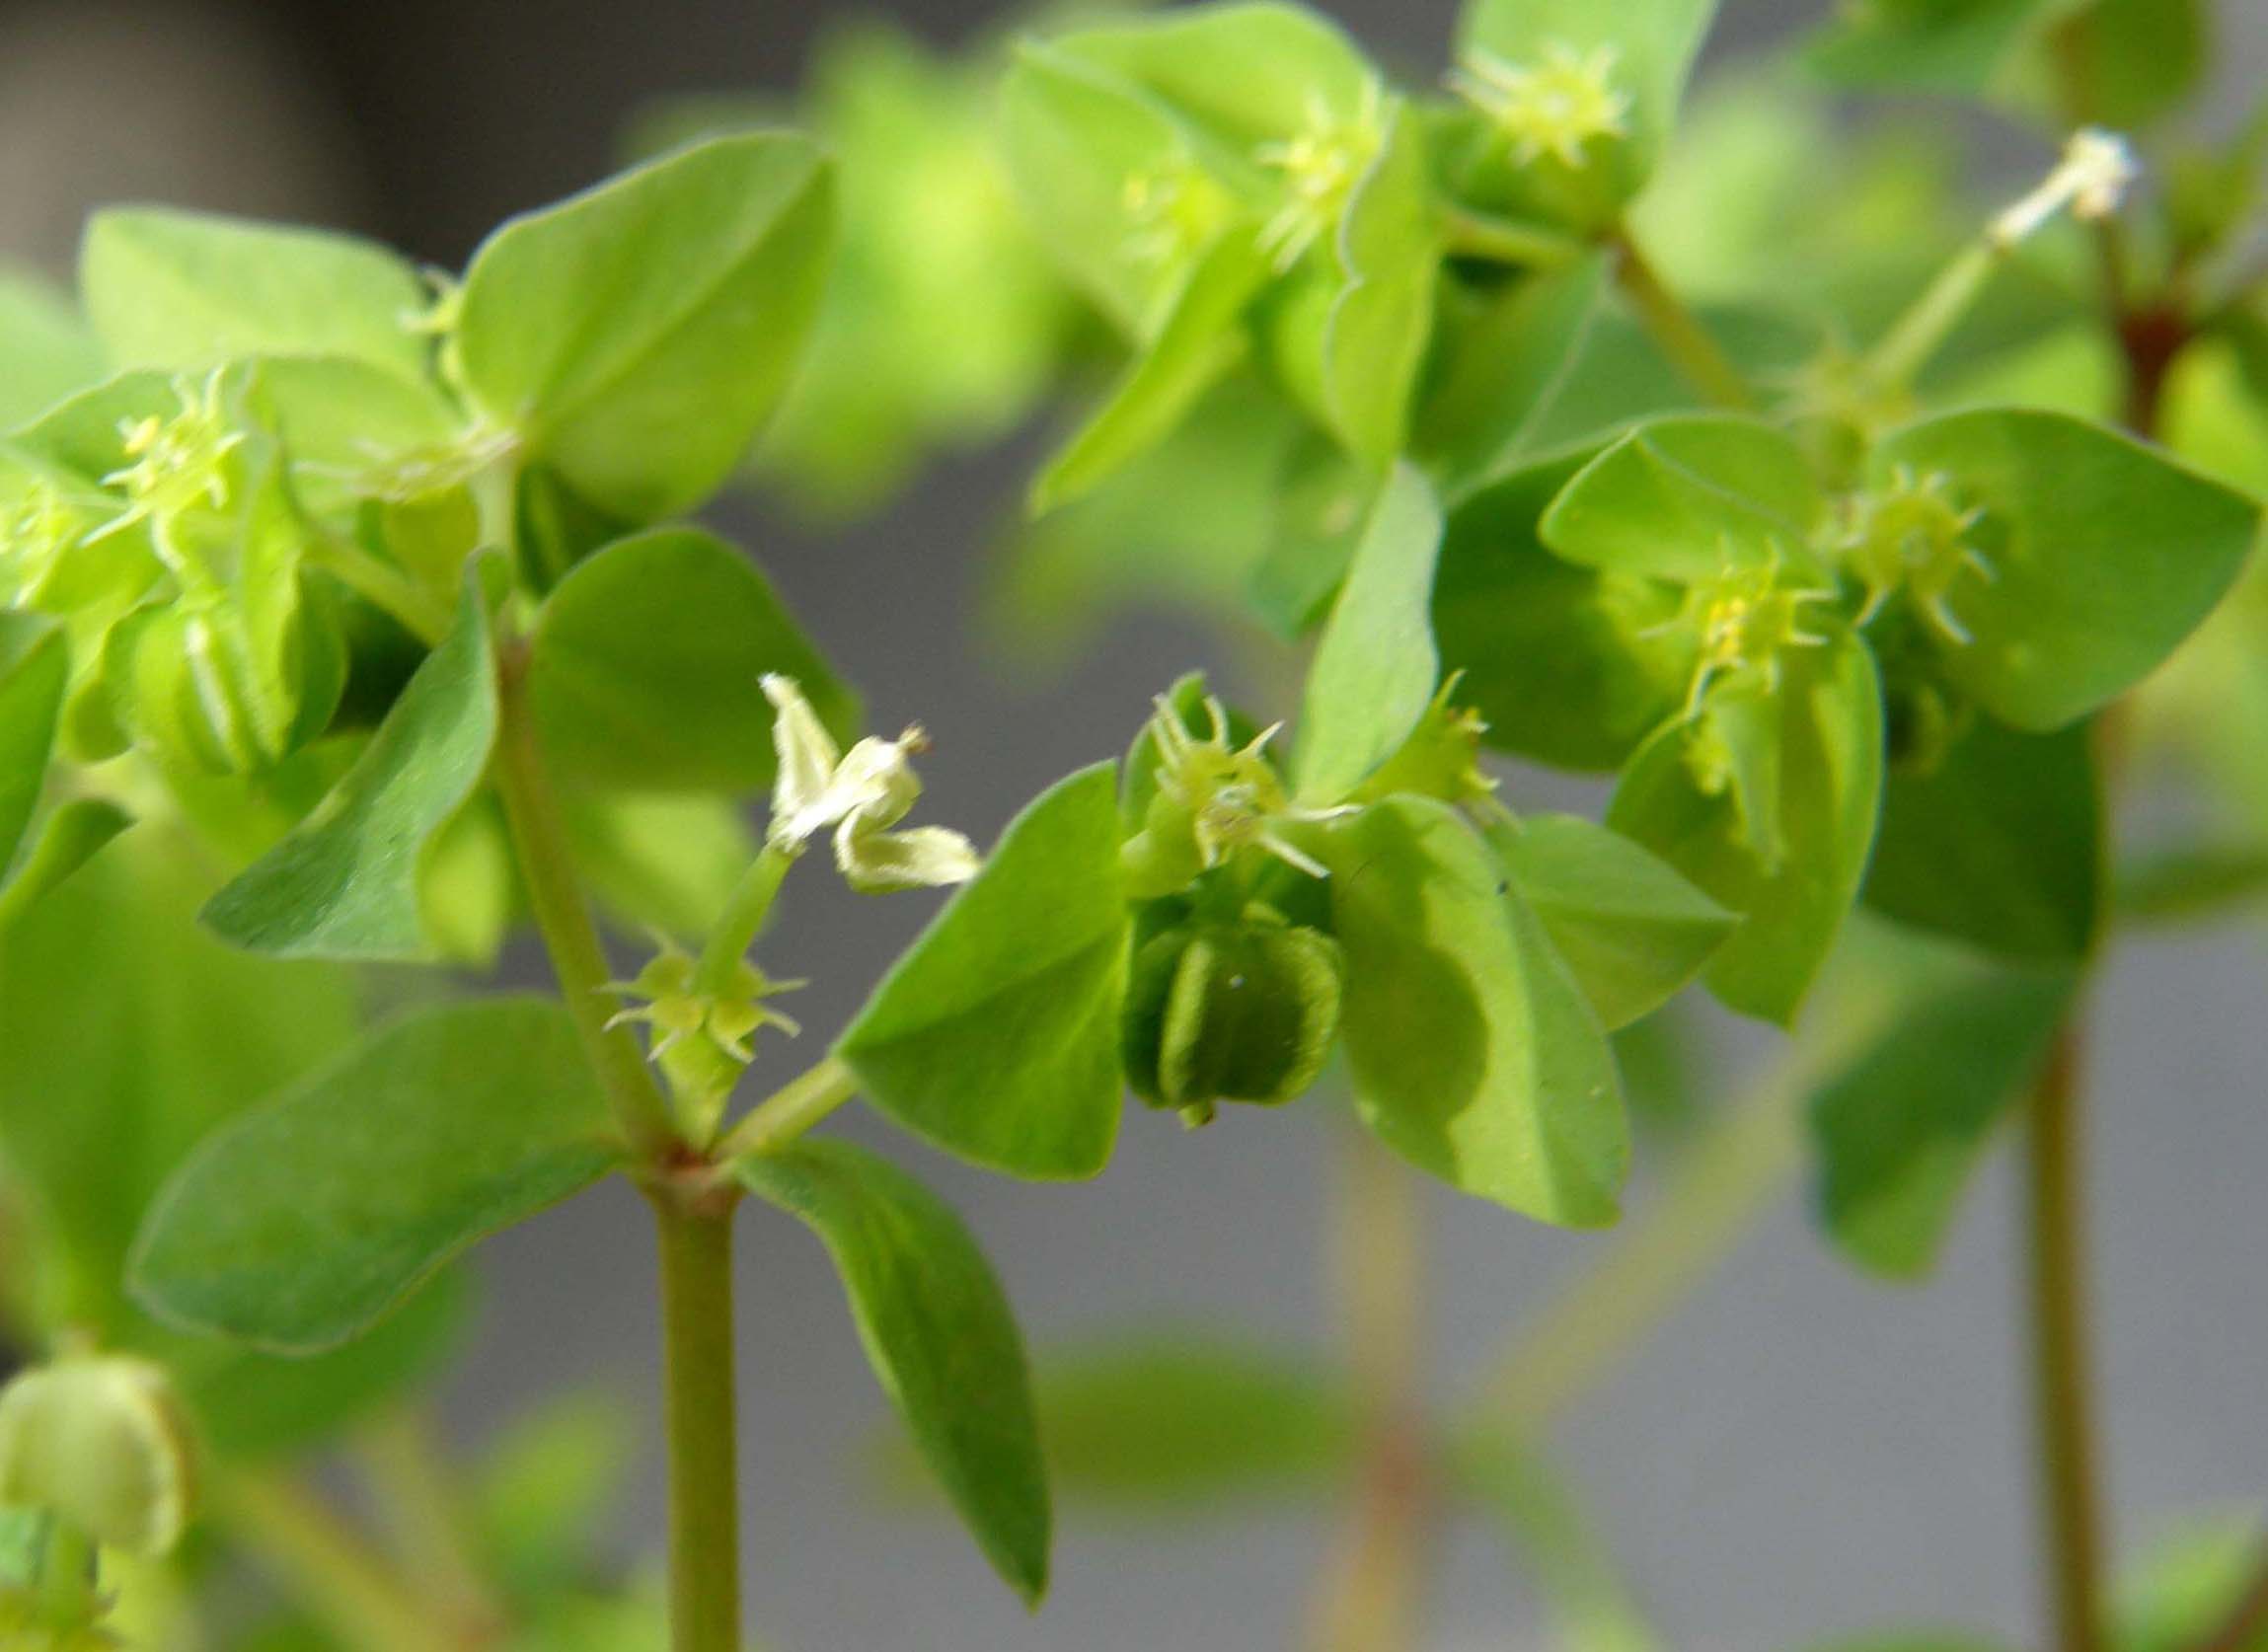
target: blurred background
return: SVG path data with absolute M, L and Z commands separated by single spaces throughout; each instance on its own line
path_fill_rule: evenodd
M 170 202 L 355 228 L 453 268 L 496 219 L 583 186 L 620 164 L 625 127 L 662 97 L 794 87 L 829 26 L 876 10 L 945 44 L 995 21 L 984 0 L 394 0 L 378 6 L 328 0 L 0 2 L 0 256 L 67 276 L 83 212 L 112 199 Z M 1755 1652 L 1916 1617 L 2033 1636 L 2029 1461 L 2005 1169 L 1973 1205 L 1935 1282 L 1908 1291 L 1866 1282 L 1826 1253 L 1793 1191 L 1627 1366 L 1571 1409 L 1552 1447 L 1676 1647 Z M 885 1418 L 821 1251 L 786 1221 L 752 1210 L 741 1231 L 745 1523 L 752 1620 L 779 1652 L 1104 1652 L 1287 1646 L 1336 1513 L 1166 1528 L 1067 1521 L 1051 1602 L 1026 1617 L 952 1526 L 873 1496 L 870 1448 Z M 2130 946 L 2110 970 L 2098 1015 L 2090 1160 L 2109 1477 L 2119 1543 L 2134 1546 L 2196 1512 L 2268 1504 L 2268 1203 L 2256 1190 L 2268 1146 L 2260 1032 L 2268 964 L 2253 937 Z M 743 502 L 722 511 L 865 695 L 877 727 L 919 717 L 936 737 L 924 816 L 987 839 L 1042 785 L 1126 743 L 1155 692 L 1191 665 L 1235 669 L 1217 637 L 1168 618 L 1114 621 L 1054 666 L 1020 644 L 989 593 L 989 558 L 1046 436 L 1039 431 L 983 460 L 940 464 L 878 519 L 823 530 Z M 968 1173 L 855 1116 L 840 1128 L 912 1160 L 971 1217 L 1041 1350 L 1142 1324 L 1225 1324 L 1246 1335 L 1323 1349 L 1332 1335 L 1323 1208 L 1337 1167 L 1330 1105 L 1314 1100 L 1286 1115 L 1231 1114 L 1201 1134 L 1138 1111 L 1098 1185 L 1041 1189 Z M 491 1244 L 480 1262 L 488 1308 L 473 1355 L 443 1397 L 452 1436 L 470 1446 L 539 1394 L 594 1383 L 644 1408 L 655 1391 L 650 1231 L 620 1185 Z M 1444 1396 L 1473 1379 L 1599 1243 L 1428 1192 L 1437 1264 L 1429 1366 Z M 816 878 L 792 890 L 763 957 L 774 972 L 816 977 L 795 1012 L 823 1038 L 928 912 L 925 898 L 861 901 Z M 1433 1640 L 1444 1650 L 1540 1645 L 1532 1597 L 1508 1550 L 1473 1532 L 1450 1548 Z M 1390 60 L 1438 68 L 1454 10 L 1449 0 L 1336 0 L 1324 5 Z M 1727 0 L 1720 61 L 1818 18 L 1822 0 Z M 2235 88 L 2268 77 L 2268 5 L 2227 0 Z M 659 1481 L 647 1470 L 620 1521 L 626 1550 L 659 1546 Z M 1979 172 L 2013 164 L 2001 133 L 1978 132 Z M 1559 793 L 1525 776 L 1507 793 L 1517 807 Z M 1736 1066 L 1756 1041 L 1718 1031 Z

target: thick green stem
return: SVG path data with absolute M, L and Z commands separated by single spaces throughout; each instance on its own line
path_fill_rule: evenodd
M 1319 1652 L 1411 1652 L 1415 1648 L 1424 1567 L 1437 1502 L 1422 1381 L 1424 1250 L 1421 1193 L 1415 1177 L 1365 1133 L 1351 1133 L 1336 1235 L 1337 1273 L 1363 1435 L 1352 1523 L 1316 1605 L 1314 1642 Z
M 274 1471 L 253 1471 L 230 1474 L 214 1488 L 213 1511 L 258 1562 L 277 1573 L 344 1645 L 366 1652 L 459 1652 L 467 1644 L 429 1614 L 422 1603 L 335 1513 L 296 1482 Z
M 1714 339 L 1668 287 L 1626 232 L 1618 232 L 1611 240 L 1617 283 L 1652 337 L 1677 370 L 1709 401 L 1730 411 L 1755 411 L 1756 400 L 1743 375 Z
M 685 1174 L 693 1151 L 685 1146 L 636 1040 L 623 1028 L 608 1029 L 604 950 L 574 873 L 565 832 L 543 769 L 527 708 L 524 647 L 507 651 L 500 668 L 497 777 L 530 901 L 570 1013 L 610 1100 L 619 1127 L 639 1158 L 658 1225 L 664 1320 L 665 1419 L 669 1478 L 671 1633 L 674 1652 L 739 1652 L 737 1502 L 730 1239 L 731 1192 L 709 1176 Z
M 664 1163 L 680 1145 L 671 1110 L 630 1030 L 609 1027 L 608 970 L 602 943 L 577 880 L 564 826 L 542 763 L 527 703 L 525 649 L 508 647 L 499 667 L 499 723 L 495 772 L 527 895 L 567 1008 L 606 1093 L 619 1128 L 636 1154 L 646 1163 Z
M 719 1145 L 714 1157 L 723 1164 L 748 1154 L 774 1150 L 797 1138 L 851 1099 L 857 1090 L 857 1078 L 839 1058 L 828 1056 L 750 1109 Z
M 740 1652 L 738 1517 L 729 1199 L 683 1197 L 664 1186 L 651 1194 L 659 1228 L 665 1363 L 665 1419 L 669 1488 L 669 1582 L 672 1652 Z
M 1709 1124 L 1706 1135 L 1688 1150 L 1661 1194 L 1639 1220 L 1617 1237 L 1606 1255 L 1508 1347 L 1479 1403 L 1487 1423 L 1523 1439 L 1538 1438 L 1561 1408 L 1633 1348 L 1673 1306 L 1714 1272 L 1802 1162 L 1802 1141 L 1795 1102 L 1796 1067 L 1790 1067 Z
M 2102 1567 L 2091 1375 L 2087 1353 L 2087 1305 L 2078 1109 L 2079 1036 L 2076 1026 L 2064 1029 L 2028 1102 L 2024 1152 L 2028 1197 L 2029 1313 L 2042 1513 L 2048 1546 L 2048 1603 L 2055 1652 L 2102 1652 L 2105 1642 L 2101 1620 Z
M 75 1525 L 52 1515 L 48 1520 L 38 1564 L 37 1592 L 42 1616 L 50 1626 L 76 1628 L 99 1610 L 100 1566 L 98 1544 Z

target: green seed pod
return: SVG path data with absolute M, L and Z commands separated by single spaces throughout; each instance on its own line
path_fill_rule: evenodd
M 69 1357 L 17 1376 L 0 1392 L 0 1504 L 44 1509 L 100 1543 L 145 1555 L 161 1555 L 177 1542 L 187 1522 L 193 1483 L 193 1454 L 187 1419 L 162 1369 L 145 1361 L 119 1357 Z
M 1151 939 L 1136 954 L 1122 1028 L 1124 1065 L 1131 1088 L 1150 1105 L 1178 1109 L 1191 1124 L 1208 1121 L 1218 1100 L 1272 1104 L 1292 1100 L 1310 1086 L 1327 1058 L 1338 1025 L 1342 969 L 1339 947 L 1329 937 L 1311 929 L 1250 921 L 1175 928 Z

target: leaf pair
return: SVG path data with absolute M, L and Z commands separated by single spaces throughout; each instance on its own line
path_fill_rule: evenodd
M 197 368 L 249 356 L 305 356 L 351 360 L 415 385 L 431 380 L 438 332 L 445 379 L 486 421 L 603 513 L 634 524 L 682 512 L 716 490 L 783 391 L 818 299 L 833 212 L 828 172 L 814 145 L 787 133 L 757 133 L 713 140 L 503 226 L 477 251 L 461 287 L 433 317 L 425 282 L 404 259 L 353 238 L 185 213 L 138 210 L 102 213 L 91 222 L 81 263 L 87 315 L 114 362 L 127 367 Z
M 758 570 L 735 548 L 699 530 L 666 528 L 617 541 L 581 563 L 548 598 L 537 618 L 528 666 L 533 713 L 547 758 L 568 787 L 648 791 L 745 791 L 769 784 L 775 759 L 757 683 L 767 671 L 796 674 L 838 736 L 855 729 L 858 703 L 817 655 Z M 217 933 L 241 946 L 287 955 L 414 959 L 434 953 L 422 884 L 443 835 L 483 781 L 497 734 L 496 660 L 483 567 L 468 572 L 454 627 L 416 671 L 370 742 L 321 806 L 214 898 L 206 917 Z
M 1888 823 L 1869 896 L 1890 913 L 1946 928 L 2017 956 L 2075 955 L 2093 934 L 2094 800 L 2082 743 L 2053 734 L 2124 691 L 2171 651 L 2218 600 L 2258 534 L 2257 506 L 2122 437 L 2060 414 L 1985 410 L 1923 420 L 1881 440 L 1852 498 L 1830 500 L 1794 440 L 1765 425 L 1723 418 L 1679 418 L 1644 424 L 1572 477 L 1544 513 L 1539 532 L 1552 551 L 1611 579 L 1685 587 L 1684 607 L 1644 628 L 1609 627 L 1605 654 L 1626 642 L 1639 662 L 1620 675 L 1644 683 L 1643 645 L 1680 648 L 1693 674 L 1685 708 L 1628 760 L 1608 822 L 1655 850 L 1747 922 L 1711 967 L 1711 984 L 1733 1007 L 1781 1021 L 1792 1014 L 1865 876 L 1880 818 Z M 1960 732 L 1967 704 L 2006 727 Z M 1886 778 L 1893 806 L 1883 815 L 1886 752 L 1903 760 Z M 1926 713 L 1940 726 L 1901 724 Z
M 1353 455 L 1382 468 L 1399 452 L 1430 334 L 1438 240 L 1419 123 L 1339 31 L 1301 7 L 1241 3 L 1073 34 L 1022 48 L 1003 91 L 1009 168 L 1034 227 L 1070 272 L 1136 340 L 1136 358 L 1106 402 L 1038 480 L 1033 502 L 1043 509 L 1069 501 L 1165 438 L 1228 371 L 1251 359 Z

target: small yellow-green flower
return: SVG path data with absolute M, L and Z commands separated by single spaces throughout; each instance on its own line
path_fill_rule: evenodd
M 1289 271 L 1315 243 L 1335 232 L 1353 190 L 1378 154 L 1385 136 L 1384 96 L 1380 83 L 1374 78 L 1365 82 L 1359 107 L 1351 117 L 1339 118 L 1320 97 L 1311 97 L 1304 125 L 1292 138 L 1259 146 L 1252 157 L 1262 166 L 1281 175 L 1286 193 L 1284 203 L 1260 230 L 1259 246 L 1279 274 Z
M 697 960 L 665 937 L 659 937 L 657 954 L 632 981 L 609 983 L 603 991 L 643 1002 L 618 1013 L 607 1022 L 608 1028 L 631 1023 L 646 1023 L 656 1035 L 649 1053 L 658 1062 L 687 1040 L 701 1038 L 742 1068 L 754 1061 L 753 1037 L 762 1026 L 774 1026 L 792 1037 L 800 1033 L 798 1022 L 765 1003 L 769 998 L 805 986 L 800 980 L 775 981 L 748 959 L 737 960 L 725 982 L 714 989 L 703 986 Z
M 1570 170 L 1585 166 L 1587 145 L 1596 140 L 1624 138 L 1631 100 L 1613 83 L 1619 53 L 1608 45 L 1584 55 L 1564 42 L 1547 44 L 1540 64 L 1513 64 L 1482 50 L 1472 51 L 1447 77 L 1449 87 L 1482 113 L 1510 144 L 1514 160 L 1525 166 L 1549 154 Z

